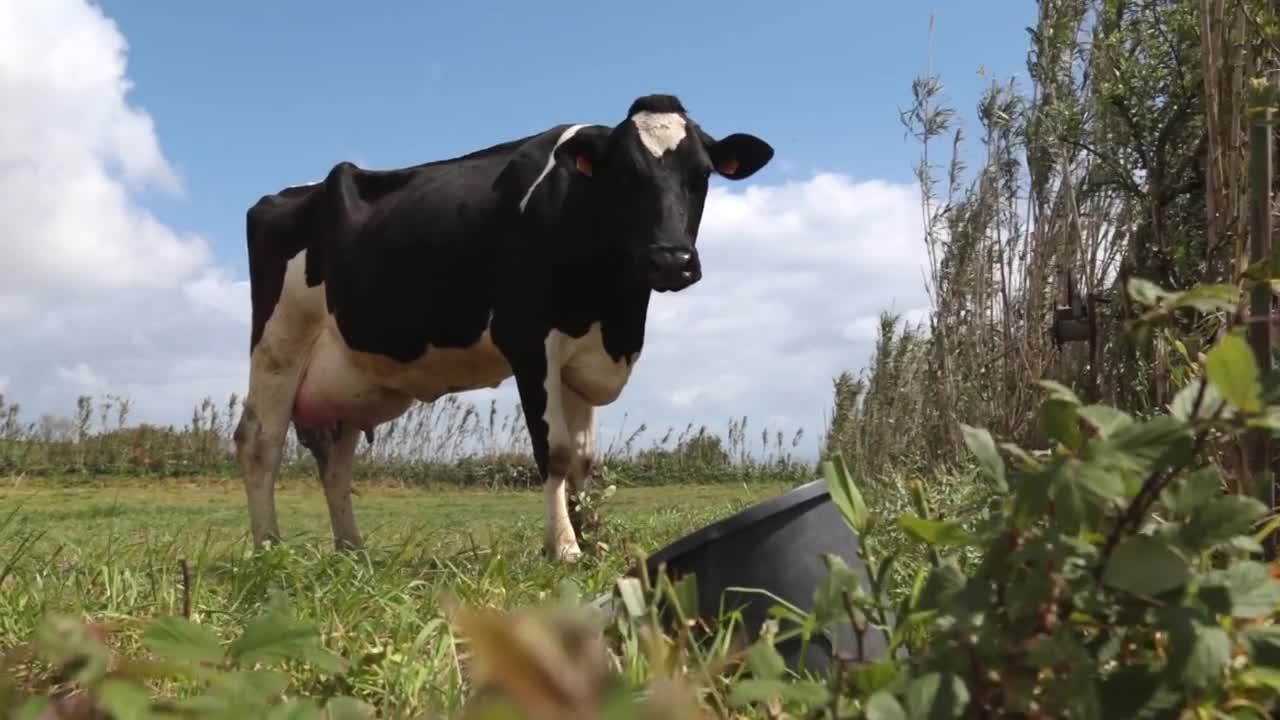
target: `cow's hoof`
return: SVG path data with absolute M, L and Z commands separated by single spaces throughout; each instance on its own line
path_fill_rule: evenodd
M 578 545 L 575 543 L 570 545 L 557 546 L 553 548 L 549 547 L 544 547 L 544 553 L 550 556 L 553 561 L 572 564 L 577 562 L 582 556 L 582 552 Z

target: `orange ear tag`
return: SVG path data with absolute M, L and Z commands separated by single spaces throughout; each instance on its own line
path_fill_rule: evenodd
M 582 154 L 576 155 L 576 167 L 579 172 L 586 176 L 590 177 L 592 174 L 592 164 L 591 159 L 587 156 Z

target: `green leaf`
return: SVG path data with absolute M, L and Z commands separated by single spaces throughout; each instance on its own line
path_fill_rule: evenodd
M 1082 404 L 1079 398 L 1071 389 L 1059 382 L 1049 379 L 1039 379 L 1035 383 L 1046 390 L 1048 399 L 1062 401 L 1071 405 L 1078 406 Z
M 1045 436 L 1073 450 L 1080 447 L 1083 437 L 1077 422 L 1078 418 L 1078 404 L 1055 398 L 1051 398 L 1042 404 L 1039 420 L 1041 430 Z
M 907 714 L 894 696 L 883 690 L 870 696 L 865 704 L 865 712 L 866 720 L 907 720 Z
M 1173 297 L 1172 293 L 1161 288 L 1153 282 L 1137 277 L 1130 277 L 1127 284 L 1128 292 L 1131 298 L 1142 305 L 1157 306 L 1164 300 Z
M 1085 490 L 1105 501 L 1117 501 L 1125 499 L 1127 495 L 1127 490 L 1123 475 L 1116 469 L 1097 462 L 1085 462 L 1073 461 L 1071 466 L 1074 471 L 1075 479 Z
M 1120 410 L 1109 406 L 1095 404 L 1085 406 L 1079 409 L 1079 414 L 1101 437 L 1106 438 L 1119 429 L 1131 425 L 1133 421 L 1132 417 Z
M 847 619 L 847 612 L 844 605 L 844 594 L 848 592 L 855 596 L 862 595 L 862 578 L 845 564 L 842 558 L 833 554 L 824 554 L 823 558 L 827 566 L 827 573 L 818 584 L 814 591 L 812 612 L 819 626 L 825 626 L 835 621 Z
M 1235 285 L 1221 284 L 1200 284 L 1178 294 L 1168 303 L 1169 307 L 1192 308 L 1202 313 L 1227 312 L 1236 310 L 1241 297 L 1240 291 Z
M 1214 686 L 1219 683 L 1222 670 L 1229 661 L 1231 653 L 1231 640 L 1224 629 L 1207 621 L 1197 612 L 1184 607 L 1174 607 L 1162 610 L 1159 614 L 1162 625 L 1167 629 L 1169 638 L 1169 663 L 1166 671 L 1176 684 L 1198 689 Z
M 1149 667 L 1142 665 L 1123 665 L 1101 683 L 1100 692 L 1104 720 L 1134 720 L 1140 718 L 1147 719 L 1177 716 L 1166 714 L 1170 710 L 1181 707 L 1184 700 L 1183 694 L 1170 689 L 1161 682 L 1160 675 Z
M 230 645 L 228 653 L 235 662 L 242 664 L 262 663 L 267 664 L 290 660 L 298 660 L 303 658 L 308 648 L 318 640 L 317 632 L 311 623 L 279 613 L 271 613 L 252 620 L 245 628 L 241 636 Z
M 895 549 L 884 556 L 880 561 L 874 576 L 876 586 L 883 589 L 888 586 L 889 579 L 893 568 L 900 556 L 900 550 Z
M 850 680 L 859 695 L 871 697 L 890 686 L 899 675 L 899 669 L 897 663 L 891 660 L 863 664 L 850 671 Z
M 333 697 L 326 703 L 324 717 L 328 720 L 369 720 L 375 717 L 376 711 L 374 707 L 357 699 L 346 697 Z
M 949 599 L 964 588 L 966 584 L 966 578 L 953 559 L 948 558 L 936 567 L 931 569 L 920 591 L 917 603 L 917 609 L 941 609 Z
M 303 652 L 303 660 L 321 672 L 331 674 L 337 674 L 345 672 L 349 667 L 350 663 L 343 657 L 328 650 L 319 644 L 315 644 L 305 648 Z
M 940 521 L 905 515 L 898 518 L 898 524 L 906 532 L 913 537 L 931 546 L 962 546 L 974 544 L 977 540 L 956 521 Z
M 1014 462 L 1015 466 L 1025 470 L 1031 470 L 1039 467 L 1042 463 L 1038 459 L 1016 444 L 1008 442 L 1002 442 L 999 446 L 1007 453 Z
M 975 457 L 988 477 L 995 481 L 997 488 L 1003 490 L 1007 488 L 1004 462 L 998 451 L 991 435 L 986 429 L 975 427 L 962 423 L 960 425 L 965 443 L 969 450 Z
M 826 479 L 831 498 L 840 510 L 847 523 L 859 534 L 865 532 L 868 515 L 867 507 L 844 461 L 843 456 L 837 453 L 834 460 L 827 460 L 822 463 L 822 472 Z
M 966 685 L 962 679 L 954 675 L 931 672 L 915 679 L 908 684 L 906 691 L 906 709 L 911 720 L 948 720 L 961 717 L 964 713 L 969 702 L 969 694 Z
M 145 720 L 152 717 L 150 710 L 150 701 L 144 689 L 136 684 L 115 678 L 108 678 L 101 684 L 99 703 L 102 707 L 110 712 L 115 720 Z
M 1273 578 L 1267 566 L 1255 561 L 1241 561 L 1224 569 L 1205 574 L 1199 594 L 1207 605 L 1212 604 L 1218 612 L 1239 618 L 1267 618 L 1280 607 L 1280 581 Z
M 802 680 L 787 684 L 783 692 L 783 699 L 799 703 L 811 708 L 823 706 L 830 701 L 830 693 L 824 685 L 812 681 Z
M 182 698 L 172 702 L 174 709 L 196 717 L 220 717 L 232 713 L 235 709 L 235 696 L 229 697 L 224 694 L 214 693 Z
M 646 605 L 642 583 L 638 578 L 630 577 L 625 577 L 617 580 L 616 585 L 624 606 L 632 618 L 640 617 L 644 614 Z
M 1196 551 L 1206 549 L 1239 535 L 1247 534 L 1253 523 L 1267 512 L 1266 506 L 1255 498 L 1239 495 L 1223 495 L 1215 498 L 1193 510 L 1179 533 L 1179 539 L 1187 547 Z
M 1258 367 L 1252 350 L 1245 339 L 1237 331 L 1226 334 L 1206 355 L 1205 373 L 1209 380 L 1227 400 L 1240 409 L 1252 413 L 1262 410 L 1262 390 Z
M 1075 535 L 1080 532 L 1085 516 L 1086 510 L 1084 500 L 1076 483 L 1068 476 L 1059 476 L 1050 491 L 1054 507 L 1054 518 L 1059 528 L 1064 535 Z
M 1164 504 L 1169 510 L 1179 515 L 1189 515 L 1214 498 L 1222 494 L 1223 488 L 1221 476 L 1216 467 L 1210 465 L 1177 478 L 1163 493 Z
M 1259 428 L 1272 431 L 1273 434 L 1280 433 L 1280 408 L 1272 407 L 1266 407 L 1260 415 L 1254 416 L 1247 419 L 1246 426 L 1253 428 Z
M 689 573 L 670 583 L 671 591 L 671 597 L 685 617 L 691 617 L 696 616 L 698 608 L 697 587 L 695 574 Z
M 745 658 L 754 678 L 777 680 L 786 673 L 786 662 L 769 641 L 764 637 L 760 637 L 747 651 Z
M 1200 392 L 1200 388 L 1207 381 L 1198 377 L 1191 380 L 1177 392 L 1168 406 L 1171 415 L 1181 421 L 1206 420 L 1216 415 L 1224 420 L 1234 416 L 1236 409 L 1225 399 L 1215 384 L 1209 383 L 1205 388 L 1198 412 L 1196 409 L 1196 399 Z
M 268 720 L 321 720 L 322 716 L 321 708 L 314 699 L 294 699 L 274 707 L 267 716 Z
M 1103 446 L 1109 462 L 1118 462 L 1143 472 L 1157 466 L 1183 464 L 1190 458 L 1193 442 L 1191 429 L 1188 424 L 1169 415 L 1161 415 L 1116 430 Z
M 739 707 L 752 703 L 765 702 L 775 697 L 813 707 L 822 706 L 830 700 L 829 691 L 822 685 L 814 682 L 804 681 L 785 682 L 778 680 L 760 680 L 752 678 L 741 681 L 734 686 L 729 695 L 729 704 Z
M 52 701 L 47 697 L 36 697 L 29 699 L 19 708 L 16 713 L 12 716 L 13 720 L 39 720 L 53 715 L 48 712 Z
M 1244 686 L 1252 688 L 1265 688 L 1280 694 L 1280 669 L 1264 667 L 1250 667 L 1241 672 L 1237 677 L 1238 681 Z
M 736 707 L 741 707 L 753 703 L 762 703 L 776 697 L 781 698 L 786 688 L 786 683 L 779 680 L 766 680 L 751 678 L 737 682 L 730 692 L 728 699 L 729 704 Z
M 218 663 L 226 658 L 218 637 L 208 628 L 178 616 L 170 616 L 157 619 L 146 628 L 143 635 L 143 642 L 154 654 L 173 660 L 181 660 L 202 663 Z
M 276 670 L 256 669 L 258 670 L 238 670 L 227 673 L 224 676 L 236 690 L 236 694 L 241 698 L 248 697 L 262 699 L 274 698 L 285 692 L 290 682 L 290 676 L 284 672 Z
M 1134 594 L 1150 596 L 1158 595 L 1184 585 L 1190 579 L 1190 570 L 1186 561 L 1167 544 L 1151 537 L 1139 535 L 1126 538 L 1117 545 L 1104 571 L 1102 579 L 1104 583 L 1114 588 Z
M 1247 649 L 1253 662 L 1257 665 L 1276 668 L 1280 668 L 1280 626 L 1268 625 L 1262 625 L 1246 628 L 1240 635 L 1241 642 Z

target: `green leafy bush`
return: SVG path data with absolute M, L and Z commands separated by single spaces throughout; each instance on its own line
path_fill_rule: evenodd
M 104 711 L 115 720 L 141 720 L 166 717 L 194 717 L 215 719 L 266 718 L 361 720 L 374 717 L 373 707 L 343 694 L 325 698 L 281 698 L 291 679 L 285 667 L 302 663 L 324 673 L 340 673 L 349 666 L 349 662 L 322 647 L 316 627 L 295 617 L 279 602 L 246 625 L 239 636 L 226 643 L 206 626 L 178 616 L 159 617 L 148 624 L 141 640 L 153 658 L 143 660 L 113 656 L 104 627 L 61 616 L 51 616 L 29 645 L 7 654 L 4 665 L 11 665 L 32 654 L 55 668 L 58 681 L 48 692 L 32 697 L 21 697 L 18 686 L 7 673 L 0 677 L 0 707 L 12 718 L 101 718 Z M 188 689 L 182 698 L 152 701 L 153 687 L 162 684 L 177 684 Z
M 1264 544 L 1280 523 L 1256 497 L 1230 492 L 1209 448 L 1259 430 L 1269 435 L 1280 428 L 1280 375 L 1262 373 L 1242 332 L 1230 327 L 1195 365 L 1204 371 L 1181 388 L 1166 413 L 1139 419 L 1110 406 L 1083 403 L 1069 388 L 1044 380 L 1039 422 L 1053 446 L 1039 453 L 996 440 L 983 429 L 962 426 L 964 441 L 984 476 L 1000 493 L 969 529 L 953 518 L 931 517 L 923 507 L 894 521 L 926 551 L 906 594 L 895 605 L 881 582 L 897 556 L 864 556 L 875 582 L 864 588 L 855 574 L 837 566 L 794 632 L 816 632 L 839 621 L 884 634 L 892 648 L 907 655 L 844 667 L 828 678 L 792 678 L 775 667 L 749 682 L 775 687 L 791 712 L 810 711 L 815 717 L 916 718 L 1267 718 L 1280 706 L 1280 582 L 1276 565 L 1265 562 Z M 1174 294 L 1137 280 L 1129 289 L 1149 309 L 1140 322 L 1147 325 L 1186 308 L 1201 312 L 1236 308 L 1237 289 L 1216 285 Z M 877 521 L 838 456 L 826 464 L 827 475 L 845 519 L 861 533 Z M 830 612 L 834 596 L 843 597 L 848 612 Z

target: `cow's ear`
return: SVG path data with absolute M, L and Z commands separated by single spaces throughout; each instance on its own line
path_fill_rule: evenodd
M 716 141 L 708 142 L 707 148 L 716 171 L 722 176 L 731 180 L 742 180 L 751 176 L 766 165 L 773 158 L 774 150 L 770 145 L 758 137 L 743 133 L 735 133 Z
M 560 146 L 560 152 L 568 161 L 577 173 L 588 177 L 592 176 L 604 151 L 610 132 L 609 128 L 598 126 L 589 126 L 580 129 Z

